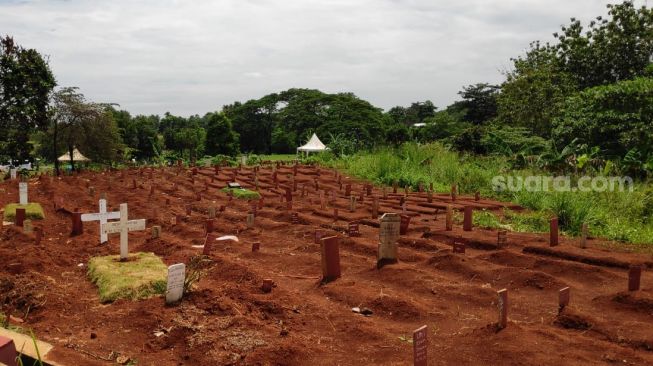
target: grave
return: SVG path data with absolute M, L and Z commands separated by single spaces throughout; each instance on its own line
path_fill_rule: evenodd
M 28 183 L 26 182 L 20 182 L 19 185 L 19 204 L 22 205 L 27 205 L 28 203 Z
M 128 220 L 128 207 L 127 203 L 122 203 L 120 206 L 120 214 L 119 221 L 102 224 L 101 227 L 102 232 L 107 234 L 120 233 L 120 259 L 123 261 L 128 259 L 128 232 L 145 230 L 146 219 L 132 220 Z
M 351 222 L 349 223 L 348 224 L 348 236 L 351 237 L 355 237 L 360 236 L 359 225 L 359 223 L 357 222 Z
M 151 237 L 152 239 L 156 239 L 160 238 L 161 232 L 161 226 L 156 225 L 151 227 Z
M 470 231 L 472 230 L 473 222 L 473 210 L 471 206 L 465 206 L 464 209 L 464 213 L 463 230 L 466 231 Z
M 252 249 L 251 247 L 252 252 L 258 252 L 260 249 L 260 242 L 253 242 L 252 245 Z
M 465 254 L 466 246 L 465 242 L 461 239 L 454 239 L 452 248 L 453 252 L 453 253 L 464 254 Z
M 166 288 L 166 304 L 170 304 L 175 303 L 181 300 L 183 296 L 184 289 L 185 275 L 185 263 L 178 263 L 168 267 L 167 281 Z
M 588 228 L 588 224 L 587 223 L 583 223 L 581 227 L 581 232 L 580 247 L 583 248 L 583 249 L 587 247 Z
M 453 209 L 452 205 L 447 205 L 446 211 L 445 224 L 445 230 L 448 231 L 452 231 L 453 229 Z
M 628 275 L 628 291 L 638 291 L 640 288 L 641 277 L 642 267 L 640 266 L 632 266 L 629 268 Z
M 82 214 L 80 218 L 82 222 L 99 221 L 100 227 L 100 243 L 104 243 L 108 241 L 108 237 L 107 234 L 102 232 L 102 225 L 106 224 L 110 220 L 120 219 L 120 211 L 107 212 L 107 201 L 104 199 L 100 199 L 98 204 L 99 206 L 99 213 L 92 213 Z
M 560 288 L 558 297 L 559 301 L 559 310 L 558 308 L 559 313 L 563 311 L 565 307 L 569 306 L 570 298 L 570 287 L 565 287 L 561 289 Z
M 508 320 L 508 289 L 502 289 L 497 292 L 498 298 L 498 309 L 499 313 L 498 326 L 499 329 L 503 329 L 506 328 Z
M 339 249 L 340 238 L 333 236 L 320 239 L 321 241 L 322 273 L 323 271 L 322 282 L 327 283 L 333 281 L 341 276 Z
M 413 366 L 427 366 L 428 360 L 427 356 L 428 342 L 428 326 L 424 325 L 413 332 Z
M 559 244 L 558 233 L 558 219 L 559 218 L 555 217 L 550 220 L 550 238 L 549 242 L 551 247 L 557 246 Z
M 499 230 L 497 233 L 497 248 L 501 248 L 505 246 L 507 243 L 507 230 Z
M 261 289 L 264 293 L 269 293 L 272 291 L 273 287 L 273 280 L 271 279 L 264 279 L 262 284 Z
M 401 215 L 400 218 L 400 235 L 406 235 L 408 231 L 410 222 L 411 221 L 411 217 L 407 215 Z
M 388 264 L 397 263 L 397 240 L 399 239 L 400 233 L 401 217 L 395 213 L 387 213 L 382 216 L 380 220 L 379 239 L 379 243 L 377 259 L 377 268 L 379 269 Z

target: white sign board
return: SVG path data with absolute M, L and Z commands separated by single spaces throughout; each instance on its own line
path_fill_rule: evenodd
M 24 182 L 20 182 L 19 185 L 19 204 L 22 205 L 27 205 L 28 203 L 28 183 Z
M 185 264 L 179 263 L 180 264 L 175 264 L 168 267 L 168 272 L 166 294 L 166 304 L 174 303 L 180 301 L 183 295 L 185 276 Z

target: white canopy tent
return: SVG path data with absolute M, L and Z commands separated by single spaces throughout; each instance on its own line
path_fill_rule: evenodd
M 89 159 L 82 154 L 81 153 L 77 148 L 74 148 L 73 153 L 73 161 L 78 162 L 87 162 L 91 160 Z M 61 162 L 69 162 L 70 160 L 70 156 L 68 152 L 65 153 L 57 159 Z
M 319 152 L 323 151 L 328 150 L 328 147 L 327 147 L 323 144 L 315 133 L 313 133 L 313 134 L 309 141 L 304 145 L 297 148 L 297 152 L 304 152 L 307 154 L 310 152 Z

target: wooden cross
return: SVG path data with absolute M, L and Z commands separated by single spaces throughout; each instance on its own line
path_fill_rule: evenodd
M 114 220 L 120 218 L 120 211 L 107 212 L 107 203 L 106 199 L 99 199 L 99 213 L 89 213 L 81 215 L 81 220 L 86 222 L 91 221 L 100 221 L 100 242 L 104 243 L 108 241 L 108 237 L 106 233 L 103 232 L 102 227 L 109 220 Z
M 122 203 L 120 206 L 120 221 L 108 223 L 102 225 L 102 232 L 107 234 L 116 233 L 120 233 L 120 260 L 126 260 L 128 256 L 128 232 L 145 230 L 146 223 L 146 219 L 134 220 L 128 220 L 128 207 L 127 203 Z

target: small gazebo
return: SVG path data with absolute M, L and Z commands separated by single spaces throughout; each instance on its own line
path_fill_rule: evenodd
M 304 145 L 297 148 L 297 154 L 299 154 L 299 152 L 305 152 L 307 156 L 309 152 L 319 152 L 323 151 L 328 150 L 328 147 L 322 143 L 318 137 L 314 132 L 313 134 L 309 141 Z
M 88 162 L 91 160 L 86 157 L 76 148 L 74 148 L 73 153 L 73 161 L 76 162 Z M 70 155 L 68 152 L 60 156 L 57 160 L 60 162 L 70 162 Z

